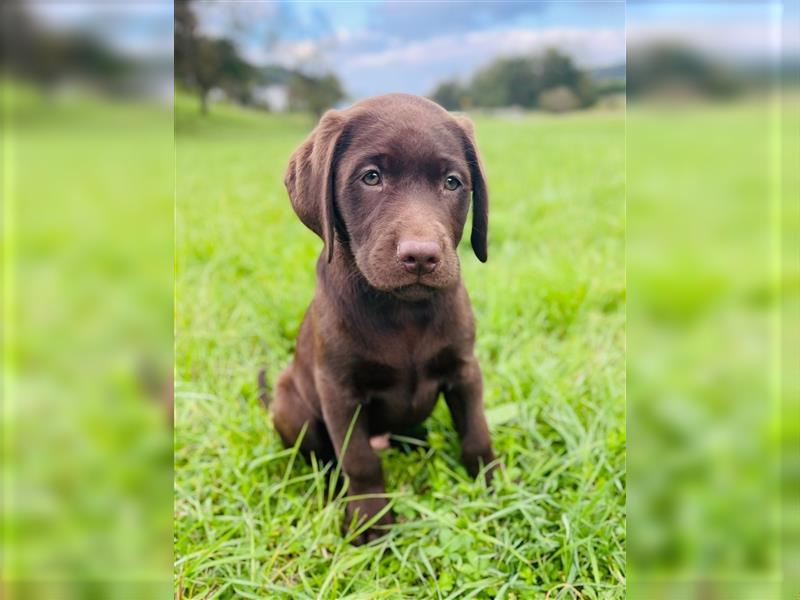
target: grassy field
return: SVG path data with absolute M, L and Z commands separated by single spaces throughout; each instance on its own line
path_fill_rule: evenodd
M 670 598 L 707 597 L 768 600 L 799 597 L 781 584 L 797 572 L 798 552 L 787 540 L 799 539 L 800 515 L 797 510 L 798 468 L 796 442 L 800 428 L 796 389 L 799 301 L 797 236 L 799 185 L 797 92 L 793 89 L 781 108 L 772 96 L 758 95 L 728 103 L 670 107 L 630 106 L 627 116 L 627 308 L 628 528 L 628 593 L 631 598 Z M 785 508 L 781 509 L 781 477 L 786 487 Z
M 172 439 L 165 399 L 172 363 L 172 226 L 174 178 L 171 112 L 166 107 L 105 101 L 88 94 L 55 99 L 18 80 L 0 79 L 3 122 L 1 174 L 2 200 L 3 389 L 0 404 L 0 460 L 3 477 L 0 518 L 2 569 L 0 595 L 4 598 L 154 598 L 170 592 L 172 552 L 167 544 L 172 526 L 171 493 Z
M 343 500 L 324 498 L 325 473 L 283 448 L 256 394 L 256 373 L 266 367 L 271 385 L 291 356 L 296 333 L 314 286 L 313 264 L 322 244 L 294 216 L 281 181 L 288 156 L 313 125 L 306 117 L 264 115 L 217 105 L 208 118 L 200 118 L 193 99 L 176 98 L 177 165 L 175 515 L 175 596 L 187 598 L 623 598 L 625 581 L 624 114 L 598 113 L 562 117 L 528 116 L 515 120 L 475 116 L 478 140 L 487 168 L 491 195 L 489 263 L 479 264 L 465 242 L 460 249 L 463 271 L 478 321 L 477 352 L 484 370 L 486 406 L 495 448 L 506 468 L 493 492 L 470 480 L 459 462 L 458 442 L 442 401 L 429 421 L 429 442 L 407 456 L 392 450 L 383 455 L 388 490 L 399 522 L 388 536 L 367 547 L 351 547 L 339 534 Z

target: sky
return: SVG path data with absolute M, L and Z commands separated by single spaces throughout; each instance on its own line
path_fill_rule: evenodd
M 800 14 L 796 0 L 784 2 L 776 0 L 721 1 L 704 0 L 668 2 L 640 0 L 628 3 L 627 18 L 627 41 L 629 52 L 634 52 L 643 45 L 662 39 L 691 46 L 716 59 L 736 65 L 752 63 L 762 63 L 766 60 L 775 61 L 781 57 L 796 60 L 800 53 Z
M 772 0 L 590 0 L 428 1 L 406 0 L 402 2 L 337 0 L 331 2 L 274 0 L 193 0 L 201 30 L 210 35 L 232 37 L 247 59 L 258 65 L 278 64 L 311 72 L 334 72 L 340 77 L 351 99 L 394 91 L 427 94 L 443 79 L 467 79 L 479 68 L 500 56 L 536 53 L 553 46 L 572 56 L 580 67 L 591 68 L 622 65 L 625 61 L 626 39 L 633 52 L 640 42 L 664 38 L 685 42 L 732 60 L 758 60 L 782 50 L 796 58 L 800 55 L 800 2 Z M 48 26 L 92 31 L 132 56 L 167 60 L 172 54 L 172 2 L 167 0 L 124 0 L 51 2 L 31 0 L 27 6 Z
M 537 53 L 554 46 L 571 55 L 580 66 L 592 68 L 622 65 L 625 60 L 625 3 L 621 1 L 587 0 L 563 2 L 338 2 L 330 3 L 308 2 L 196 2 L 195 7 L 202 31 L 210 35 L 226 35 L 236 40 L 243 55 L 255 64 L 274 64 L 316 72 L 332 71 L 339 76 L 350 96 L 356 98 L 394 91 L 427 94 L 442 80 L 456 78 L 465 80 L 477 69 L 499 56 Z

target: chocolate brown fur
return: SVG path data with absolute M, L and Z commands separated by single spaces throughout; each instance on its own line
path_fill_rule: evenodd
M 487 259 L 488 194 L 471 124 L 465 119 L 452 116 L 431 101 L 402 93 L 367 99 L 344 111 L 328 111 L 309 137 L 292 155 L 285 179 L 291 202 L 301 221 L 324 240 L 325 247 L 317 263 L 317 290 L 299 331 L 294 361 L 278 378 L 271 407 L 274 423 L 286 446 L 294 444 L 304 426 L 308 426 L 300 450 L 323 459 L 339 459 L 348 478 L 350 496 L 385 493 L 380 459 L 369 444 L 370 436 L 400 431 L 419 424 L 431 414 L 439 394 L 443 392 L 461 440 L 463 463 L 474 478 L 486 464 L 490 478 L 494 457 L 483 408 L 481 371 L 474 354 L 475 326 L 468 296 L 461 280 L 456 249 L 461 239 L 471 199 L 473 210 L 471 244 L 481 262 Z M 354 517 L 371 518 L 387 506 L 383 497 L 349 501 L 345 525 Z M 393 521 L 388 511 L 354 542 L 363 543 L 380 535 L 380 527 Z M 380 175 L 380 185 L 365 184 L 365 173 L 373 169 Z M 341 450 L 348 430 L 359 406 L 358 416 L 343 457 Z M 462 185 L 448 190 L 444 181 L 453 176 Z M 425 260 L 432 272 L 422 271 Z

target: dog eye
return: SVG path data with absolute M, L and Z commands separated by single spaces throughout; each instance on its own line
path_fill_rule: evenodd
M 448 176 L 445 180 L 445 185 L 444 183 L 446 189 L 452 191 L 456 189 L 461 186 L 461 182 L 457 178 L 453 176 Z
M 367 185 L 372 186 L 376 186 L 381 182 L 381 178 L 379 173 L 374 170 L 370 170 L 362 177 L 362 181 Z

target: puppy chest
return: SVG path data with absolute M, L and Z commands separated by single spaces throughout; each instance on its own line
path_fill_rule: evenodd
M 423 421 L 430 413 L 442 388 L 453 380 L 461 363 L 452 351 L 446 350 L 419 362 L 393 365 L 375 361 L 359 361 L 354 366 L 351 375 L 353 389 L 369 412 L 371 421 L 384 424 L 388 428 L 394 425 L 404 425 Z
M 421 422 L 429 416 L 435 405 L 441 386 L 440 381 L 426 377 L 415 371 L 400 371 L 393 384 L 383 388 L 365 389 L 360 395 L 361 402 L 367 412 L 372 431 L 379 432 L 389 431 L 417 424 Z
M 434 353 L 420 356 L 398 354 L 391 356 L 381 356 L 381 360 L 357 359 L 352 362 L 349 369 L 349 377 L 353 390 L 359 395 L 371 394 L 404 393 L 409 397 L 414 396 L 418 388 L 431 383 L 435 386 L 452 381 L 457 376 L 464 362 L 454 347 L 447 346 Z

